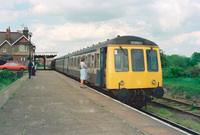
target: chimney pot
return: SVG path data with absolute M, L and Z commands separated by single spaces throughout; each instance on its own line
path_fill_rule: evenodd
M 10 33 L 11 29 L 10 31 L 10 25 L 8 29 L 7 27 L 6 34 L 6 40 L 9 41 L 11 40 Z
M 24 27 L 23 34 L 27 39 L 28 37 L 28 31 L 29 33 L 28 27 Z

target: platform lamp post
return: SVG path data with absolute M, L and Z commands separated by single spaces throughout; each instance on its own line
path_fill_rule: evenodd
M 28 36 L 30 37 L 29 40 L 29 59 L 31 63 L 31 42 L 32 32 L 28 32 Z M 31 76 L 32 72 L 29 73 L 29 79 Z
M 36 46 L 33 46 L 33 60 L 34 64 L 36 64 L 35 57 L 35 52 Z

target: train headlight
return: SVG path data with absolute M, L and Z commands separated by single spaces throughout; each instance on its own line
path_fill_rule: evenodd
M 122 79 L 120 82 L 120 85 L 124 86 L 122 85 L 124 85 L 124 81 Z
M 156 80 L 152 80 L 152 84 L 155 84 L 156 82 Z

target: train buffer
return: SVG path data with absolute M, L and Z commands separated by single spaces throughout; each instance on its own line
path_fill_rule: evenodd
M 27 74 L 21 78 L 11 86 L 0 92 L 0 134 L 7 135 L 17 134 L 40 135 L 77 135 L 81 134 L 108 135 L 141 135 L 145 134 L 154 135 L 167 135 L 171 134 L 176 135 L 181 135 L 185 133 L 168 125 L 149 117 L 138 111 L 120 103 L 89 88 L 81 89 L 79 83 L 55 71 L 37 71 L 36 75 L 29 79 Z

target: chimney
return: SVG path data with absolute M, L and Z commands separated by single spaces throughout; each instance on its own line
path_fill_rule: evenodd
M 29 33 L 28 27 L 24 27 L 23 34 L 28 40 L 28 31 Z
M 11 40 L 10 32 L 10 28 L 11 27 L 7 28 L 6 33 L 6 40 L 9 41 Z

